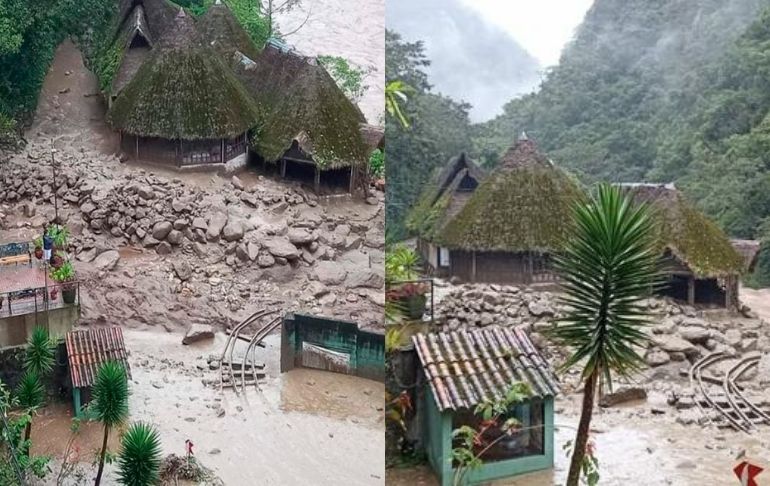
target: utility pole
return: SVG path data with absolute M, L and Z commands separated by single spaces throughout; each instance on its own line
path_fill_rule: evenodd
M 56 173 L 56 165 L 55 156 L 56 150 L 53 146 L 53 142 L 52 140 L 51 157 L 51 161 L 53 177 L 53 192 L 54 204 L 55 216 L 54 220 L 55 224 L 59 224 L 58 209 L 58 197 L 57 193 L 58 191 Z

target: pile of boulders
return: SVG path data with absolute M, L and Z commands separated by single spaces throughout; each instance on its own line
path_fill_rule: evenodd
M 674 362 L 691 362 L 713 351 L 722 351 L 737 355 L 751 352 L 770 353 L 770 324 L 761 319 L 723 312 L 712 315 L 689 306 L 676 303 L 666 299 L 652 298 L 644 302 L 651 315 L 651 324 L 647 329 L 650 339 L 650 344 L 643 354 L 649 366 L 655 367 Z M 542 348 L 552 346 L 544 335 L 558 324 L 558 318 L 564 316 L 564 310 L 558 302 L 558 296 L 550 292 L 542 292 L 516 286 L 476 284 L 465 284 L 452 289 L 436 307 L 436 322 L 445 329 L 452 330 L 470 327 L 482 327 L 494 325 L 522 327 L 529 332 L 535 344 Z

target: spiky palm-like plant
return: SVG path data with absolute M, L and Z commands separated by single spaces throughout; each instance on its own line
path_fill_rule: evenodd
M 18 405 L 31 415 L 38 408 L 43 404 L 45 397 L 45 389 L 37 373 L 30 371 L 26 371 L 22 377 L 16 388 L 16 396 Z M 32 423 L 30 418 L 25 427 L 24 438 L 25 443 L 28 444 L 31 436 Z M 29 448 L 25 451 L 29 456 Z
M 24 362 L 24 367 L 25 371 L 33 372 L 40 377 L 46 376 L 53 369 L 54 363 L 54 355 L 55 343 L 50 337 L 47 330 L 39 326 L 34 328 L 32 333 L 28 340 L 27 345 Z
M 159 480 L 159 473 L 161 462 L 161 446 L 158 432 L 152 425 L 140 422 L 131 425 L 122 437 L 122 449 L 119 460 L 119 480 L 121 484 L 128 486 L 148 486 L 157 484 Z
M 99 368 L 95 382 L 92 388 L 92 408 L 97 418 L 104 426 L 103 442 L 99 459 L 99 465 L 95 482 L 95 486 L 100 486 L 110 429 L 124 423 L 128 416 L 128 386 L 126 372 L 123 366 L 115 362 L 106 362 Z
M 562 278 L 564 296 L 560 299 L 568 311 L 552 334 L 558 343 L 573 348 L 573 353 L 563 366 L 562 371 L 584 361 L 582 376 L 584 387 L 582 409 L 567 481 L 567 486 L 577 486 L 585 456 L 596 388 L 600 377 L 611 387 L 612 372 L 625 377 L 639 370 L 645 361 L 634 349 L 645 345 L 648 339 L 642 329 L 648 323 L 645 309 L 639 304 L 660 281 L 659 254 L 656 248 L 654 218 L 650 207 L 643 204 L 635 204 L 630 196 L 623 194 L 620 188 L 604 184 L 599 187 L 596 195 L 576 205 L 574 212 L 574 224 L 562 254 L 556 257 L 555 264 Z

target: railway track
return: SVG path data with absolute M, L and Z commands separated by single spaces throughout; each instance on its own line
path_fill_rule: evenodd
M 232 387 L 237 396 L 248 385 L 254 384 L 259 390 L 258 379 L 260 374 L 257 370 L 261 368 L 256 361 L 256 349 L 264 338 L 281 324 L 282 320 L 280 316 L 270 317 L 277 314 L 279 310 L 260 309 L 228 331 L 228 337 L 220 358 L 220 390 Z M 239 362 L 235 362 L 234 353 L 236 345 L 239 340 L 248 342 L 247 348 Z M 258 328 L 256 332 L 250 336 L 246 335 L 247 329 L 266 318 L 270 318 L 267 322 Z M 247 370 L 249 370 L 252 380 L 247 382 L 246 377 Z M 238 374 L 235 369 L 236 365 L 240 369 Z
M 709 423 L 719 426 L 725 425 L 749 434 L 760 424 L 770 424 L 770 411 L 764 410 L 748 399 L 743 390 L 736 382 L 747 372 L 758 366 L 760 356 L 751 356 L 742 359 L 728 369 L 720 381 L 704 374 L 704 370 L 717 363 L 734 357 L 722 352 L 714 352 L 702 358 L 694 363 L 689 370 L 689 378 L 695 404 Z M 718 394 L 713 391 L 714 387 L 720 388 Z M 718 414 L 709 413 L 712 409 Z

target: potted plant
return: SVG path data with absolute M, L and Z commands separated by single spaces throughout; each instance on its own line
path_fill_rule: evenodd
M 425 313 L 427 301 L 427 293 L 429 289 L 427 284 L 423 282 L 407 282 L 409 283 L 394 284 L 386 293 L 386 299 L 397 304 L 401 312 L 409 319 L 421 319 Z
M 70 234 L 68 229 L 64 226 L 55 224 L 48 227 L 47 233 L 51 238 L 53 242 L 53 246 L 55 250 L 66 251 L 68 243 L 68 239 Z
M 35 238 L 33 242 L 34 246 L 34 254 L 37 259 L 40 260 L 42 259 L 44 255 L 43 248 L 43 237 L 41 236 L 36 238 Z
M 61 284 L 63 303 L 70 304 L 74 304 L 77 292 L 77 285 L 75 282 L 75 273 L 71 261 L 64 261 L 60 267 L 54 269 L 51 274 L 51 278 L 55 281 Z
M 385 264 L 387 290 L 385 299 L 391 302 L 406 316 L 411 319 L 421 319 L 425 311 L 429 286 L 424 282 L 410 282 L 420 277 L 420 260 L 415 251 L 402 245 L 398 245 L 387 252 Z
M 65 253 L 60 251 L 56 251 L 52 256 L 50 262 L 49 262 L 54 269 L 60 269 L 65 262 L 66 258 Z

